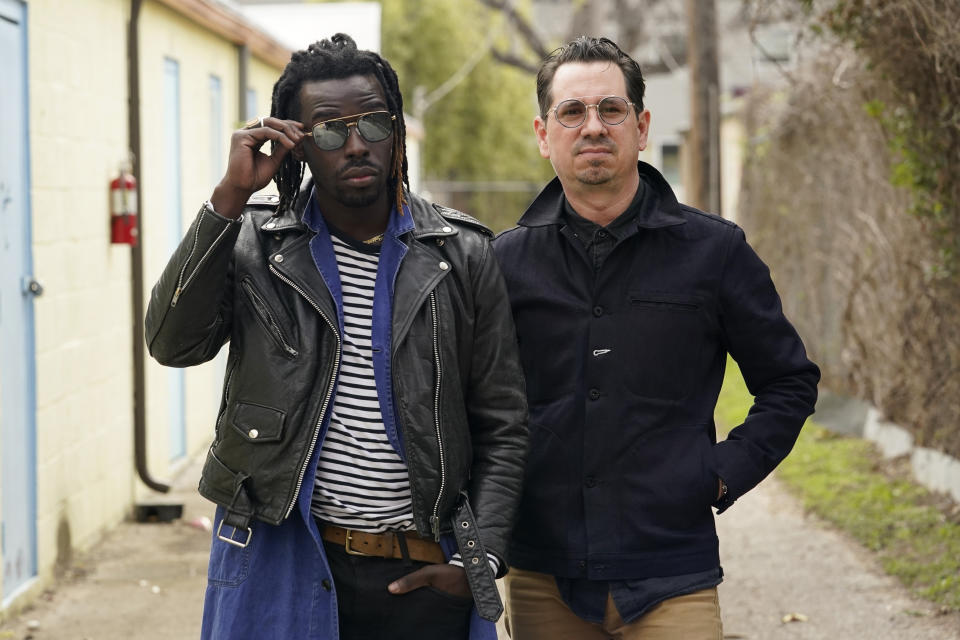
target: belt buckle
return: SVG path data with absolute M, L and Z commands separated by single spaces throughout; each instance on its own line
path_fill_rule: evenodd
M 344 546 L 346 553 L 350 555 L 371 557 L 374 555 L 368 553 L 356 550 L 352 548 L 352 535 L 353 531 L 349 529 L 346 529 L 346 535 L 345 539 Z
M 229 536 L 223 535 L 221 531 L 224 525 L 224 521 L 222 519 L 216 531 L 217 538 L 227 543 L 242 549 L 247 547 L 252 539 L 252 530 L 249 526 L 246 529 L 247 536 L 245 541 L 238 540 L 233 537 L 240 529 L 232 526 L 233 531 Z

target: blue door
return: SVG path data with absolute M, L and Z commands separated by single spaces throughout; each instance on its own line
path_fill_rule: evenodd
M 182 199 L 181 162 L 180 89 L 179 62 L 167 57 L 164 61 L 164 131 L 165 157 L 164 190 L 166 201 L 166 211 L 168 254 L 172 254 L 183 236 L 181 204 Z M 168 370 L 169 408 L 169 459 L 176 459 L 184 456 L 186 452 L 185 399 L 185 382 L 183 369 L 173 369 Z
M 32 283 L 32 272 L 27 133 L 26 44 L 26 7 L 17 0 L 0 0 L 0 141 L 0 239 L 0 428 L 0 465 L 2 469 L 0 480 L 0 533 L 2 537 L 2 597 L 4 606 L 36 575 L 36 464 L 34 331 L 32 298 L 37 288 Z

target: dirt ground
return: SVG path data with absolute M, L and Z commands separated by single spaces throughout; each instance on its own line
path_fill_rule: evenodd
M 934 605 L 911 597 L 895 580 L 884 575 L 868 552 L 815 519 L 804 515 L 794 499 L 774 480 L 769 479 L 717 519 L 726 580 L 720 588 L 725 638 L 759 640 L 960 640 L 960 614 L 938 615 Z M 198 467 L 192 464 L 175 481 L 172 499 L 184 502 L 184 518 L 171 524 L 122 523 L 92 550 L 78 558 L 72 571 L 21 614 L 0 624 L 0 640 L 180 640 L 198 637 L 210 534 L 196 524 L 197 518 L 212 516 L 212 509 L 195 491 Z M 794 621 L 784 622 L 784 616 L 792 616 Z

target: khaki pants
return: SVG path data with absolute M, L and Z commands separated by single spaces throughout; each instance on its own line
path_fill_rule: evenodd
M 603 623 L 594 623 L 583 620 L 573 613 L 562 599 L 553 576 L 511 568 L 505 579 L 506 601 L 506 626 L 512 640 L 686 640 L 722 640 L 722 627 L 718 597 L 716 587 L 669 599 L 658 604 L 632 623 L 624 623 L 609 594 Z

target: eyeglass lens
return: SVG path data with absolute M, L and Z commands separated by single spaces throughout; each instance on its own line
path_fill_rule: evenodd
M 320 123 L 314 126 L 313 131 L 314 142 L 320 149 L 330 151 L 341 148 L 346 142 L 349 135 L 349 126 L 355 126 L 360 135 L 368 142 L 378 142 L 384 140 L 392 134 L 392 117 L 389 112 L 384 111 L 362 115 L 354 123 L 348 123 L 341 120 L 336 120 Z
M 622 123 L 628 115 L 629 103 L 623 98 L 615 96 L 610 96 L 602 99 L 596 104 L 589 105 L 578 99 L 571 99 L 565 100 L 558 104 L 555 110 L 557 119 L 561 125 L 572 128 L 579 126 L 585 121 L 589 107 L 596 107 L 600 120 L 609 125 L 616 125 Z

